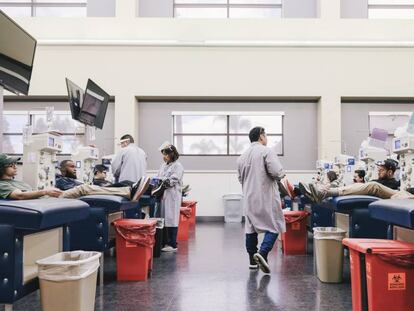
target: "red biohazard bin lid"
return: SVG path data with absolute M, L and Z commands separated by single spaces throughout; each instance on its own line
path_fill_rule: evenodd
M 187 216 L 185 217 L 190 217 L 191 215 L 191 210 L 192 212 L 191 208 L 186 207 L 182 207 L 181 206 L 180 211 L 181 214 Z
M 297 222 L 301 220 L 306 219 L 309 214 L 308 212 L 304 211 L 283 211 L 284 216 L 286 223 L 290 223 Z
M 152 219 L 120 219 L 113 222 L 114 226 L 123 228 L 128 229 L 134 228 L 155 227 L 157 223 L 157 221 Z
M 401 253 L 399 252 L 408 253 L 414 253 L 414 244 L 412 243 L 405 242 L 393 240 L 379 239 L 365 239 L 345 238 L 342 242 L 344 245 L 361 253 L 370 253 L 374 254 L 387 253 Z
M 190 207 L 188 208 L 194 207 L 197 203 L 197 201 L 183 201 L 182 203 L 182 207 Z

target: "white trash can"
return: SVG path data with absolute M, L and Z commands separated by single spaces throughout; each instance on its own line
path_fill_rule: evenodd
M 314 235 L 314 259 L 316 263 L 316 268 L 317 276 L 320 281 L 328 283 L 338 283 L 342 282 L 343 266 L 343 259 L 344 255 L 342 241 L 345 237 L 347 231 L 334 227 L 313 227 Z
M 228 223 L 238 223 L 242 222 L 243 210 L 243 195 L 239 194 L 227 194 L 223 196 L 224 206 L 224 210 L 225 222 Z
M 102 253 L 96 252 L 74 251 L 72 252 L 63 252 L 37 261 L 41 300 L 41 310 L 46 311 L 94 311 L 95 299 L 97 275 L 97 271 L 100 265 L 99 260 Z

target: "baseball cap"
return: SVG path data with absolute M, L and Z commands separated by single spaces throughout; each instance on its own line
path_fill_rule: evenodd
M 382 166 L 387 170 L 392 170 L 394 172 L 396 171 L 398 164 L 398 162 L 394 160 L 390 159 L 386 159 L 385 161 L 381 161 L 376 163 L 378 166 Z
M 20 157 L 12 157 L 5 154 L 0 154 L 0 167 L 3 167 L 8 165 L 11 164 L 15 163 L 21 159 Z
M 94 174 L 98 173 L 96 172 L 101 172 L 101 173 L 105 171 L 107 171 L 107 167 L 105 165 L 97 164 L 96 166 L 95 164 L 94 170 Z

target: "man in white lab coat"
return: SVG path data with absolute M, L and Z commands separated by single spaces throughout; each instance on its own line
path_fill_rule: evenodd
M 121 137 L 121 149 L 115 156 L 111 163 L 114 176 L 116 182 L 120 182 L 127 181 L 137 182 L 141 177 L 145 176 L 147 163 L 146 162 L 146 155 L 144 151 L 136 145 L 134 144 L 134 140 L 132 136 L 128 134 Z
M 249 255 L 250 263 L 249 269 L 256 269 L 259 267 L 265 274 L 270 272 L 267 256 L 273 247 L 279 234 L 285 232 L 285 222 L 281 206 L 282 206 L 277 182 L 284 176 L 283 168 L 278 158 L 276 149 L 266 147 L 267 143 L 267 139 L 264 128 L 260 127 L 254 127 L 249 134 L 249 138 L 251 142 L 251 146 L 238 158 L 238 177 L 243 189 L 245 218 L 246 248 Z M 264 238 L 259 251 L 257 250 L 258 238 L 258 233 L 264 233 Z

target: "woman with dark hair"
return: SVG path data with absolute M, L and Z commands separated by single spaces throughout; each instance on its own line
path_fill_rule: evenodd
M 161 215 L 164 219 L 168 237 L 167 244 L 163 247 L 162 251 L 167 252 L 173 252 L 177 250 L 177 236 L 182 198 L 182 190 L 183 167 L 179 161 L 178 163 L 179 154 L 176 147 L 167 142 L 159 148 L 162 154 L 164 162 L 160 168 L 157 177 L 162 180 L 165 187 L 166 188 L 161 198 Z

